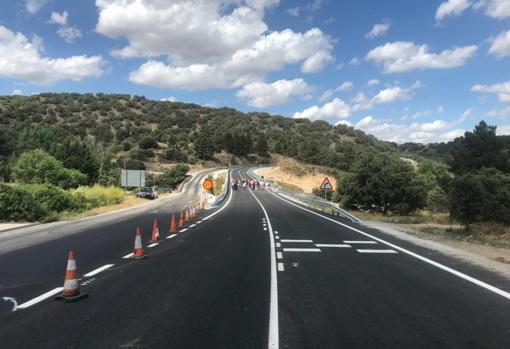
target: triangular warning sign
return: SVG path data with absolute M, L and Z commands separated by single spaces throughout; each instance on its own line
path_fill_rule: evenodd
M 321 190 L 332 190 L 333 188 L 333 187 L 329 179 L 326 177 L 323 181 L 320 187 Z

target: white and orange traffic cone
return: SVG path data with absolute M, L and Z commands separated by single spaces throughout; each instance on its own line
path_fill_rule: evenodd
M 189 210 L 187 207 L 185 211 L 184 221 L 186 222 L 190 220 L 189 214 Z
M 70 251 L 68 255 L 68 260 L 65 277 L 63 291 L 61 295 L 55 297 L 56 300 L 63 300 L 69 302 L 78 300 L 87 297 L 87 293 L 80 293 L 79 288 L 79 283 L 77 270 L 76 263 L 76 256 L 74 252 Z
M 160 242 L 163 240 L 160 240 L 158 223 L 156 219 L 155 219 L 153 224 L 152 237 L 150 241 L 150 243 L 153 243 Z
M 176 231 L 176 221 L 175 214 L 172 214 L 172 216 L 170 224 L 170 228 L 169 232 L 171 233 L 175 233 Z
M 135 241 L 133 254 L 131 258 L 136 259 L 144 259 L 147 257 L 144 253 L 143 247 L 142 246 L 141 233 L 140 228 L 137 227 Z

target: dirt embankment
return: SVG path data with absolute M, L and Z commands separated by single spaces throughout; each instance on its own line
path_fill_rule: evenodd
M 291 189 L 307 193 L 311 193 L 314 188 L 318 188 L 321 184 L 325 177 L 328 177 L 334 187 L 336 187 L 336 183 L 335 178 L 327 174 L 328 170 L 322 167 L 304 164 L 291 158 L 275 155 L 272 156 L 273 166 L 261 168 L 254 170 L 255 173 L 269 180 L 276 182 L 285 188 Z

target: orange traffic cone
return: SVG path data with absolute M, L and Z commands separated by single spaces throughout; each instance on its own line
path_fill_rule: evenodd
M 176 221 L 175 214 L 172 214 L 172 216 L 170 226 L 170 231 L 168 232 L 172 233 L 175 233 L 176 231 Z
M 142 245 L 140 228 L 137 227 L 135 240 L 133 256 L 130 258 L 137 259 L 144 259 L 147 257 L 144 253 Z
M 150 241 L 151 243 L 160 242 L 161 242 L 159 234 L 159 230 L 157 220 L 155 219 L 153 224 L 152 237 Z
M 185 226 L 184 225 L 184 215 L 183 211 L 180 212 L 179 227 Z
M 189 209 L 187 208 L 186 207 L 184 219 L 185 222 L 189 221 L 190 217 L 189 216 Z
M 74 252 L 70 251 L 68 255 L 68 259 L 63 290 L 63 293 L 55 298 L 57 300 L 63 300 L 69 302 L 78 300 L 87 297 L 87 293 L 80 293 L 79 288 L 79 283 L 77 270 L 76 265 L 76 257 Z

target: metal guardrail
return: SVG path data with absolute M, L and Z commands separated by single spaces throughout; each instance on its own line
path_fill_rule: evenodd
M 356 223 L 362 222 L 358 218 L 332 203 L 312 194 L 301 193 L 281 188 L 278 184 L 270 180 L 263 179 L 250 168 L 246 173 L 257 180 L 262 181 L 269 182 L 273 190 L 281 196 L 310 208 L 324 212 L 336 216 L 340 216 L 348 219 Z

